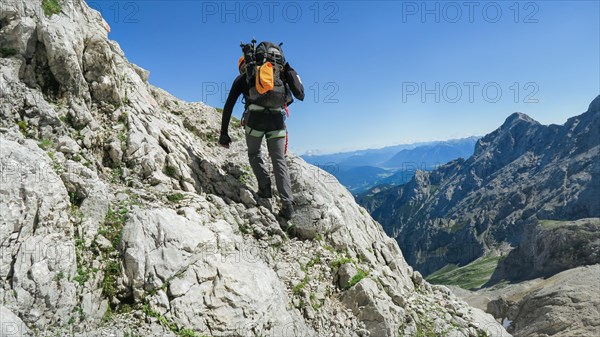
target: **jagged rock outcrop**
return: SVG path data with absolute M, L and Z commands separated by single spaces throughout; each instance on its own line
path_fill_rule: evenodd
M 81 0 L 63 0 L 59 11 L 43 10 L 41 2 L 8 0 L 2 3 L 0 15 L 0 43 L 4 49 L 0 58 L 0 166 L 2 171 L 0 241 L 3 255 L 0 276 L 1 322 L 24 327 L 12 335 L 79 335 L 218 336 L 278 335 L 299 336 L 405 336 L 434 332 L 450 336 L 478 336 L 488 331 L 491 335 L 508 336 L 491 318 L 459 301 L 445 287 L 431 286 L 407 265 L 398 246 L 332 177 L 291 154 L 289 160 L 298 213 L 288 224 L 277 217 L 277 199 L 270 202 L 255 198 L 256 181 L 248 169 L 242 129 L 231 130 L 235 141 L 228 151 L 215 145 L 221 114 L 202 103 L 186 103 L 147 83 L 149 73 L 128 62 L 117 43 L 108 40 L 105 22 Z M 357 270 L 344 285 L 339 285 L 337 269 L 349 263 Z
M 449 163 L 432 172 L 417 172 L 409 183 L 367 197 L 370 212 L 385 228 L 386 232 L 397 239 L 410 265 L 427 275 L 449 264 L 464 265 L 482 256 L 491 250 L 504 251 L 519 244 L 526 226 L 538 220 L 573 220 L 600 216 L 600 152 L 600 95 L 590 105 L 588 111 L 570 119 L 563 125 L 543 126 L 522 113 L 513 113 L 500 128 L 477 141 L 474 155 L 466 160 L 460 159 Z

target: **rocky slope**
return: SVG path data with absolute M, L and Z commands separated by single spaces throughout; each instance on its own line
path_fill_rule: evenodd
M 546 279 L 540 278 L 514 284 L 503 284 L 473 292 L 458 288 L 452 287 L 452 291 L 464 298 L 472 305 L 487 311 L 502 319 L 508 331 L 517 337 L 574 336 L 600 336 L 600 285 L 598 281 L 600 277 L 600 265 L 596 264 L 567 270 Z
M 515 282 L 542 277 L 548 277 L 565 270 L 580 266 L 596 264 L 600 263 L 600 218 L 591 218 L 572 221 L 542 221 L 528 226 L 525 230 L 519 246 L 510 252 L 505 258 L 501 259 L 496 269 L 486 285 L 491 285 L 506 280 Z
M 574 220 L 600 216 L 600 122 L 600 95 L 591 103 L 586 113 L 569 119 L 564 125 L 542 125 L 521 113 L 512 114 L 500 128 L 479 140 L 476 145 L 475 154 L 466 160 L 456 160 L 432 172 L 420 172 L 407 184 L 372 194 L 362 199 L 363 203 L 391 236 L 397 239 L 410 265 L 427 275 L 449 264 L 464 265 L 491 252 L 505 252 L 518 245 L 527 226 L 539 220 Z
M 183 102 L 148 83 L 148 72 L 128 62 L 117 44 L 107 38 L 107 24 L 81 0 L 7 1 L 0 8 L 0 161 L 1 175 L 0 204 L 0 287 L 2 336 L 56 335 L 243 336 L 407 336 L 437 334 L 448 336 L 509 336 L 490 316 L 463 303 L 442 286 L 431 286 L 407 265 L 396 242 L 385 235 L 382 229 L 331 176 L 291 154 L 289 160 L 298 213 L 288 224 L 277 218 L 277 202 L 257 201 L 253 192 L 257 184 L 248 167 L 241 128 L 231 132 L 235 141 L 228 151 L 215 145 L 221 114 L 204 104 Z

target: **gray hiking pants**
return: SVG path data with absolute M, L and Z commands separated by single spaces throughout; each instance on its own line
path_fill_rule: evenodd
M 285 203 L 293 201 L 290 178 L 285 157 L 285 145 L 286 137 L 271 138 L 267 137 L 267 148 L 272 162 L 277 189 L 282 200 Z M 248 155 L 250 164 L 259 184 L 259 189 L 271 189 L 271 184 L 270 175 L 267 171 L 261 152 L 261 145 L 263 136 L 254 136 L 246 133 L 246 141 L 248 149 Z

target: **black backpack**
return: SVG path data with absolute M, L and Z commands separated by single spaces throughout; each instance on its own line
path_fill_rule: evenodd
M 255 47 L 255 40 L 250 44 L 241 44 L 244 54 L 246 78 L 249 89 L 249 93 L 245 100 L 247 105 L 254 104 L 269 109 L 279 109 L 291 102 L 291 95 L 284 77 L 284 66 L 286 62 L 281 46 L 282 44 L 277 45 L 270 42 L 262 42 Z M 260 70 L 267 62 L 271 63 L 273 70 L 273 88 L 268 91 L 261 94 L 256 87 L 257 80 L 260 81 Z

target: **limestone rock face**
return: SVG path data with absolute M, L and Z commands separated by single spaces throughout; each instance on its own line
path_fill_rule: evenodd
M 0 140 L 0 165 L 2 169 L 2 192 L 0 196 L 0 212 L 2 216 L 0 223 L 0 232 L 2 255 L 0 270 L 1 279 L 11 285 L 9 289 L 4 288 L 4 305 L 10 310 L 20 313 L 26 322 L 33 322 L 39 327 L 49 324 L 63 322 L 77 302 L 75 285 L 60 276 L 74 273 L 76 267 L 74 250 L 73 228 L 69 220 L 69 198 L 63 182 L 53 169 L 50 161 L 43 151 L 31 140 L 11 140 L 3 136 Z
M 502 321 L 511 333 L 515 336 L 596 336 L 600 330 L 600 285 L 598 281 L 600 274 L 600 264 L 573 268 L 556 274 L 546 279 L 540 278 L 513 284 L 500 285 L 490 288 L 485 288 L 474 292 L 453 288 L 454 292 L 464 298 L 472 305 L 487 311 Z
M 528 226 L 518 247 L 513 250 L 503 259 L 499 263 L 487 284 L 492 285 L 504 280 L 515 282 L 542 277 L 549 277 L 559 272 L 585 265 L 592 265 L 600 263 L 600 218 L 589 218 L 573 221 L 541 221 Z
M 157 291 L 157 298 L 164 300 L 158 303 L 160 311 L 170 311 L 177 322 L 198 331 L 219 335 L 238 335 L 244 327 L 267 327 L 261 333 L 280 335 L 289 332 L 303 336 L 313 335 L 314 331 L 307 326 L 299 313 L 294 311 L 287 311 L 286 290 L 276 273 L 255 255 L 250 247 L 246 247 L 241 236 L 237 235 L 229 224 L 222 220 L 212 223 L 202 223 L 200 215 L 192 209 L 184 209 L 181 216 L 170 209 L 134 210 L 123 231 L 122 244 L 126 281 L 133 290 L 135 297 L 140 298 L 147 291 Z
M 403 316 L 404 312 L 399 310 L 393 303 L 389 296 L 381 296 L 378 290 L 377 285 L 372 279 L 364 279 L 357 284 L 343 295 L 342 302 L 351 309 L 353 313 L 366 323 L 366 327 L 369 332 L 376 336 L 393 336 L 397 328 L 394 317 Z
M 542 336 L 551 335 L 569 336 L 596 335 L 600 328 L 599 320 L 600 314 L 600 300 L 598 280 L 600 273 L 600 264 L 591 266 L 575 268 L 565 272 L 557 274 L 548 285 L 528 294 L 513 308 L 510 317 L 512 322 L 511 330 L 516 332 L 520 336 Z
M 148 84 L 148 72 L 128 62 L 117 43 L 109 40 L 103 19 L 82 0 L 62 0 L 60 12 L 46 16 L 39 1 L 3 1 L 0 13 L 0 44 L 9 52 L 0 56 L 0 211 L 0 249 L 0 294 L 3 322 L 25 327 L 34 335 L 115 335 L 182 336 L 198 335 L 223 336 L 271 335 L 278 336 L 413 336 L 417 331 L 470 337 L 496 328 L 444 288 L 434 287 L 414 275 L 397 245 L 334 178 L 291 153 L 288 157 L 297 214 L 289 223 L 278 217 L 279 197 L 263 201 L 253 193 L 258 185 L 248 167 L 243 129 L 231 126 L 230 134 L 235 141 L 227 151 L 216 144 L 221 114 L 202 103 L 186 103 Z M 361 275 L 350 288 L 338 285 L 338 268 L 346 264 Z M 503 329 L 495 335 L 509 336 Z

